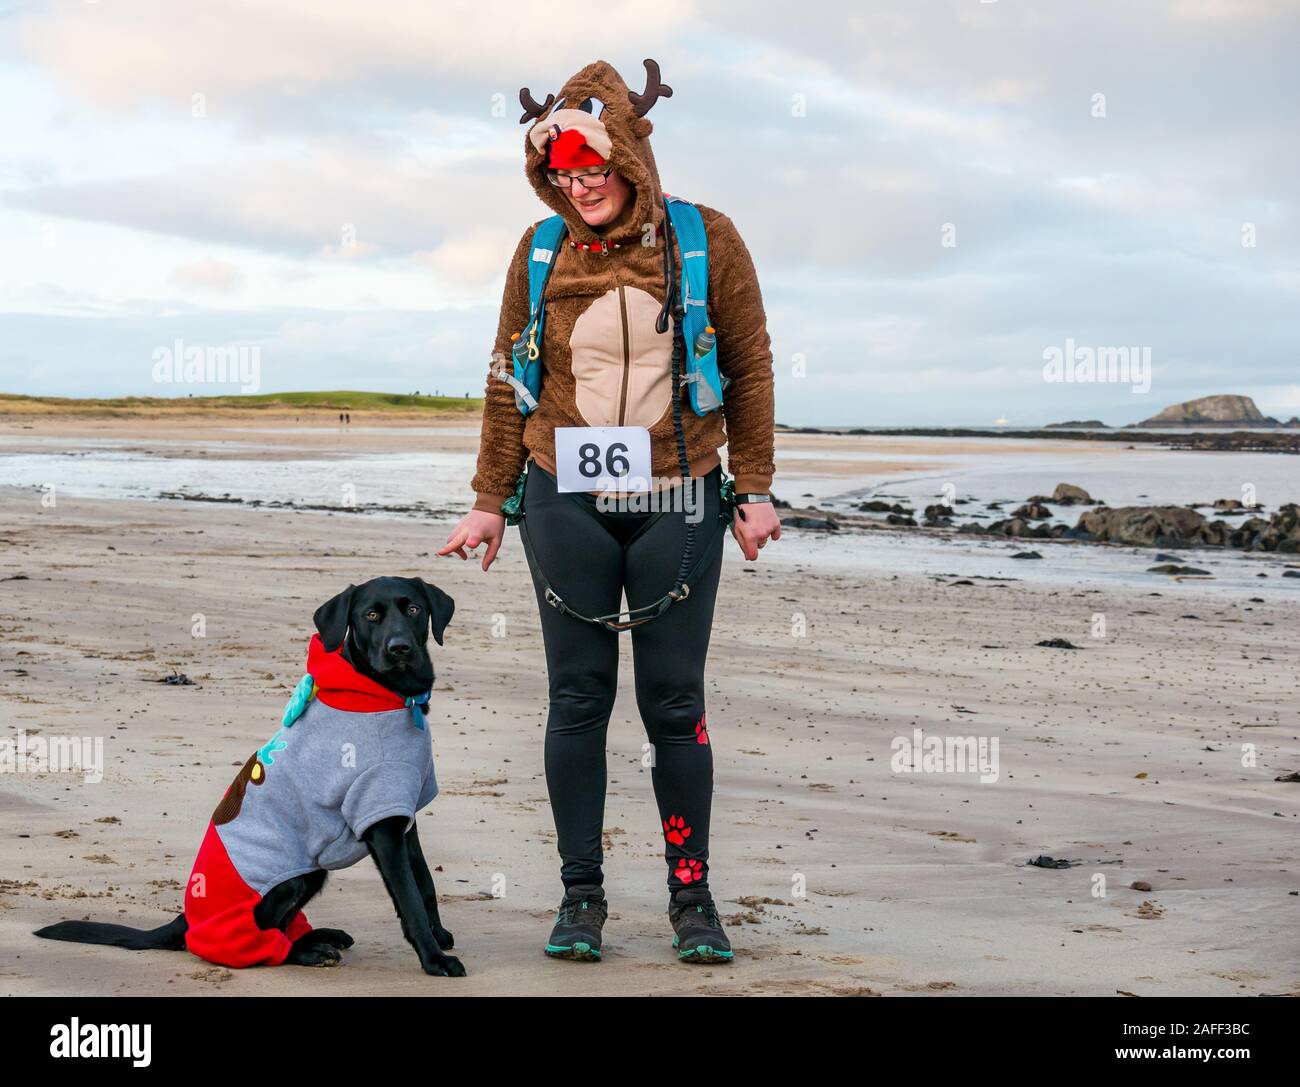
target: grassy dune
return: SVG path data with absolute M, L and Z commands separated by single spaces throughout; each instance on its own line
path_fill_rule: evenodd
M 420 396 L 361 391 L 327 391 L 323 392 L 293 392 L 247 395 L 176 397 L 129 397 L 102 399 L 36 397 L 0 393 L 0 415 L 23 415 L 168 416 L 172 415 L 209 414 L 223 415 L 305 413 L 377 413 L 406 416 L 461 414 L 478 414 L 482 408 L 482 398 Z

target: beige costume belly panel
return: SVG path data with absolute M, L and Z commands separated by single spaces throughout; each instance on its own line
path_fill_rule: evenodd
M 654 326 L 662 305 L 647 292 L 635 287 L 621 286 L 605 293 L 577 318 L 570 340 L 571 366 L 576 388 L 576 406 L 589 426 L 652 426 L 664 417 L 671 404 L 672 325 L 661 335 Z

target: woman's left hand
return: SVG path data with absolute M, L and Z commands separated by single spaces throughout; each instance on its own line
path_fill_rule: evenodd
M 744 503 L 737 506 L 733 520 L 732 533 L 748 561 L 754 561 L 769 539 L 779 540 L 781 528 L 779 518 L 773 503 Z

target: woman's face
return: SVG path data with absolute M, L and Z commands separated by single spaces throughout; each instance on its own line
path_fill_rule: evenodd
M 597 229 L 616 220 L 633 198 L 635 189 L 615 170 L 609 174 L 605 186 L 588 190 L 579 180 L 575 180 L 567 191 L 568 199 L 587 225 Z

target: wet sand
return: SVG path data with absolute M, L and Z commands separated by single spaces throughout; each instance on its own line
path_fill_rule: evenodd
M 603 964 L 554 963 L 540 953 L 560 887 L 542 766 L 546 679 L 534 599 L 514 530 L 494 571 L 434 556 L 446 524 L 200 504 L 64 498 L 47 510 L 35 492 L 0 486 L 0 580 L 0 607 L 0 734 L 104 736 L 107 774 L 97 785 L 70 774 L 0 774 L 0 994 L 324 994 L 687 993 L 1299 994 L 1300 787 L 1273 779 L 1300 766 L 1295 604 L 1222 598 L 1191 582 L 1133 590 L 857 573 L 799 560 L 801 533 L 790 531 L 755 565 L 728 551 L 710 658 L 709 720 L 717 770 L 712 836 L 713 886 L 738 954 L 730 967 L 684 967 L 672 958 L 661 847 L 627 652 L 611 732 L 605 857 L 612 911 Z M 250 751 L 268 737 L 302 668 L 313 608 L 342 586 L 381 573 L 422 574 L 457 599 L 430 710 L 442 793 L 420 817 L 421 834 L 468 979 L 432 979 L 421 974 L 371 864 L 336 873 L 308 912 L 315 923 L 347 928 L 358 941 L 340 970 L 222 970 L 182 953 L 137 953 L 35 940 L 30 930 L 68 916 L 157 925 L 175 912 L 210 810 Z M 1001 759 L 996 783 L 963 773 L 893 773 L 890 742 L 919 728 L 929 735 L 996 737 Z M 117 435 L 147 444 L 177 437 L 172 425 L 74 420 L 0 426 L 5 434 Z M 182 425 L 179 434 L 238 437 L 225 421 Z M 1064 871 L 1024 867 L 1039 853 L 1082 862 Z M 925 452 L 909 441 L 892 460 L 923 464 Z M 426 440 L 387 425 L 374 442 Z M 1072 652 L 1034 645 L 1060 635 L 1082 647 Z M 804 447 L 783 436 L 780 469 Z M 157 683 L 174 671 L 188 674 L 192 687 Z M 473 449 L 474 439 L 447 433 L 448 448 Z M 1106 637 L 1088 638 L 1094 615 L 1105 615 Z M 1242 744 L 1254 744 L 1258 764 L 1243 767 Z M 354 415 L 351 451 L 366 427 Z M 190 636 L 201 612 L 207 636 Z

